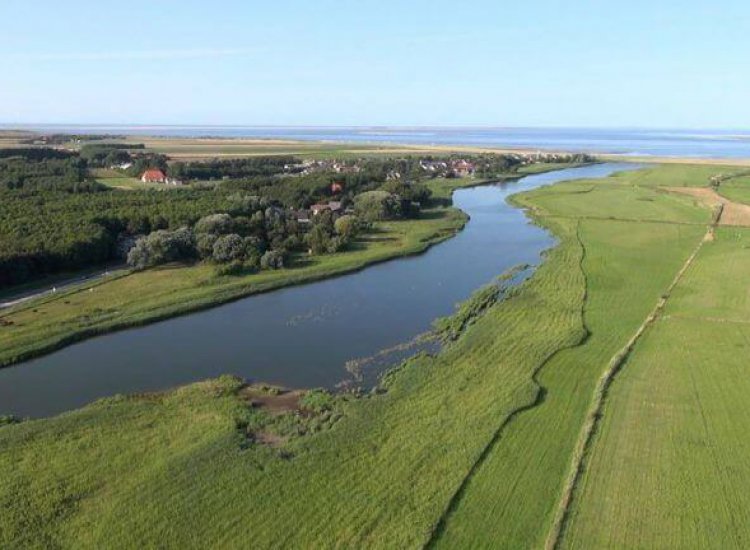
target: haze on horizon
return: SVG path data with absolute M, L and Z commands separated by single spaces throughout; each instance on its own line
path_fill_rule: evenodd
M 342 1 L 261 3 L 224 0 L 212 3 L 168 0 L 157 3 L 138 0 L 104 6 L 89 0 L 65 2 L 7 0 L 0 5 L 0 124 L 153 124 L 194 125 L 533 126 L 711 128 L 750 128 L 750 104 L 746 99 L 750 76 L 744 69 L 749 52 L 750 4 L 729 0 L 712 4 L 630 1 L 568 3 L 554 0 L 519 3 L 476 1 L 466 3 L 370 1 L 358 2 L 355 8 Z

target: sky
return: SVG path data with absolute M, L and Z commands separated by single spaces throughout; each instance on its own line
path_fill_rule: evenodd
M 235 125 L 570 126 L 750 129 L 750 34 L 750 2 L 743 0 L 698 1 L 612 0 L 441 1 L 225 0 L 130 0 L 113 3 L 89 0 L 0 0 L 0 123 Z

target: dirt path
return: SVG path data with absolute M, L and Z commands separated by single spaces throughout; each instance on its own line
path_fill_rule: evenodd
M 719 205 L 723 207 L 721 215 L 718 222 L 719 225 L 736 226 L 750 226 L 750 205 L 734 202 L 724 197 L 718 193 L 712 188 L 704 187 L 665 187 L 664 189 L 668 191 L 694 197 L 702 203 L 712 207 Z

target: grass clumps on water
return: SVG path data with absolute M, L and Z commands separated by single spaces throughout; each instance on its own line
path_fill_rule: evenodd
M 457 305 L 457 309 L 454 314 L 436 319 L 433 323 L 433 330 L 437 337 L 445 342 L 454 341 L 473 323 L 490 308 L 494 306 L 500 299 L 511 291 L 513 282 L 520 274 L 529 269 L 529 265 L 523 264 L 511 268 L 493 282 L 478 289 L 466 300 Z

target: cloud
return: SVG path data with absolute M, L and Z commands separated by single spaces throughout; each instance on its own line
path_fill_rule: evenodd
M 1 57 L 25 61 L 101 61 L 156 60 L 199 59 L 203 58 L 238 57 L 249 55 L 254 52 L 248 49 L 233 49 L 177 49 L 118 51 L 42 53 L 18 53 L 0 54 Z

